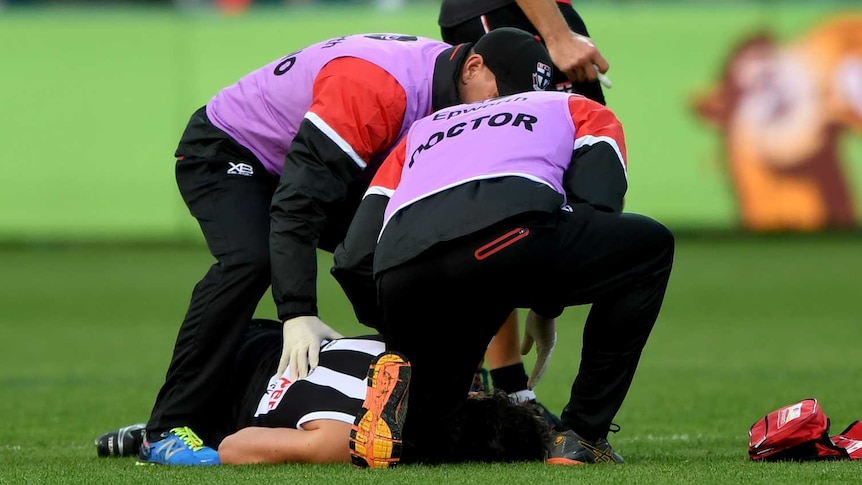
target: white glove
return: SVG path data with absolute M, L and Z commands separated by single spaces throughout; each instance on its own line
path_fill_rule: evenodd
M 289 380 L 294 381 L 307 376 L 309 372 L 317 366 L 319 362 L 320 343 L 326 339 L 336 339 L 344 337 L 329 327 L 316 316 L 300 316 L 285 321 L 283 325 L 283 349 L 276 376 L 281 376 L 289 365 L 290 371 Z
M 532 390 L 538 383 L 548 366 L 550 357 L 556 343 L 556 338 L 555 319 L 545 319 L 534 312 L 530 310 L 526 318 L 525 327 L 525 333 L 521 348 L 521 355 L 527 355 L 535 342 L 537 355 L 534 367 L 528 381 L 528 388 Z

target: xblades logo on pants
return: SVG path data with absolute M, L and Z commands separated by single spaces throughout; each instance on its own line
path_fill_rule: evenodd
M 234 163 L 228 161 L 229 167 L 226 174 L 231 175 L 251 176 L 254 174 L 252 166 L 248 164 L 240 162 Z

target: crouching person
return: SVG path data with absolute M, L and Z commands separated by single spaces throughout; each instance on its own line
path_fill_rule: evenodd
M 574 377 L 568 404 L 561 411 L 562 424 L 548 444 L 548 464 L 573 464 L 623 461 L 607 441 L 608 432 L 632 382 L 643 349 L 660 312 L 672 265 L 675 238 L 665 226 L 646 216 L 621 212 L 627 187 L 626 150 L 622 126 L 611 110 L 582 96 L 565 93 L 531 92 L 443 109 L 413 124 L 406 138 L 380 167 L 341 246 L 336 251 L 333 273 L 342 284 L 359 317 L 382 331 L 387 349 L 403 356 L 401 367 L 410 369 L 407 406 L 392 405 L 405 397 L 397 392 L 375 403 L 366 413 L 379 423 L 356 430 L 353 437 L 354 463 L 372 467 L 428 459 L 446 440 L 439 430 L 467 404 L 465 398 L 485 349 L 507 315 L 517 308 L 531 308 L 548 334 L 553 335 L 555 319 L 566 307 L 593 304 L 584 327 L 580 366 L 568 362 Z

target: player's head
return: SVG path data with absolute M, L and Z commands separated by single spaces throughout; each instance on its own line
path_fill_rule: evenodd
M 463 462 L 507 462 L 540 461 L 545 458 L 550 438 L 550 434 L 548 426 L 534 406 L 514 404 L 503 392 L 490 396 L 481 395 L 467 399 L 460 408 L 446 423 L 437 435 L 441 441 L 433 445 L 423 456 L 427 456 L 427 461 L 452 463 Z
M 463 45 L 467 50 L 457 81 L 461 102 L 470 103 L 528 91 L 545 90 L 550 84 L 552 74 L 551 61 L 548 51 L 538 38 L 521 29 L 506 27 L 493 30 L 483 35 L 476 43 Z

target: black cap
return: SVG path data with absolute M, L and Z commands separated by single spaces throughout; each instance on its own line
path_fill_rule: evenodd
M 528 91 L 543 91 L 551 85 L 552 75 L 552 62 L 547 50 L 537 37 L 521 29 L 509 27 L 504 27 L 492 30 L 481 37 L 473 46 L 474 52 L 482 56 L 486 65 L 495 74 L 498 90 L 501 97 Z

